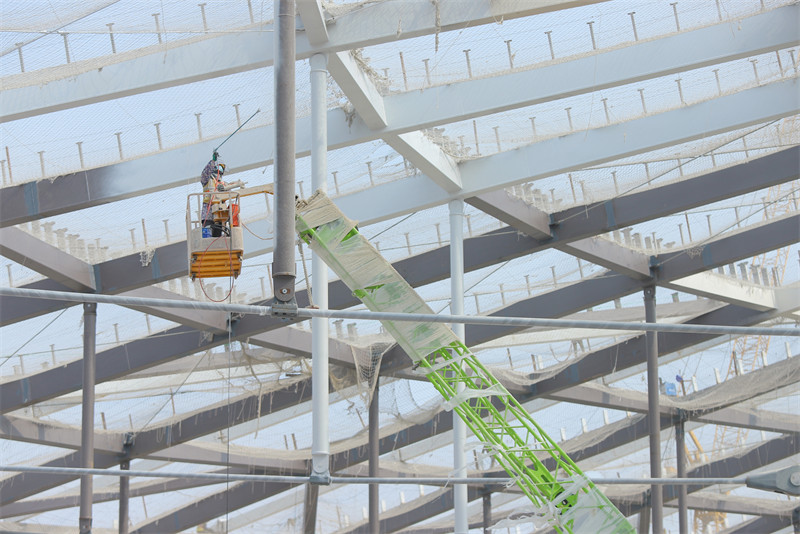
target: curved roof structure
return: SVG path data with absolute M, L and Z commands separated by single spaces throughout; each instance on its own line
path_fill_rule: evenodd
M 645 1 L 637 0 L 297 0 L 296 65 L 296 194 L 311 196 L 310 57 L 327 57 L 328 195 L 437 313 L 450 313 L 449 202 L 464 199 L 465 314 L 643 322 L 643 289 L 655 285 L 658 321 L 704 325 L 795 326 L 800 305 L 800 86 L 800 6 L 788 0 Z M 272 183 L 275 151 L 273 2 L 221 0 L 213 2 L 98 0 L 50 2 L 3 2 L 0 26 L 0 251 L 4 287 L 263 305 L 272 299 L 273 203 L 254 196 L 241 204 L 246 256 L 239 278 L 192 281 L 187 276 L 187 195 L 200 192 L 199 175 L 217 146 L 232 178 L 252 186 Z M 126 453 L 133 469 L 169 473 L 308 474 L 311 455 L 311 330 L 308 322 L 222 312 L 98 305 L 95 467 L 116 468 Z M 670 477 L 676 470 L 675 422 L 685 421 L 689 476 L 731 478 L 799 463 L 798 337 L 664 333 L 658 335 L 663 471 Z M 649 477 L 644 336 L 637 332 L 466 325 L 466 343 L 591 478 Z M 381 476 L 451 476 L 453 416 L 430 385 L 417 379 L 408 357 L 375 321 L 336 321 L 331 324 L 331 473 L 366 475 L 370 399 L 378 379 Z M 80 467 L 83 308 L 65 301 L 3 296 L 0 306 L 0 465 Z M 321 486 L 314 492 L 295 484 L 133 477 L 129 532 L 367 532 L 367 486 L 359 484 Z M 78 532 L 79 477 L 9 472 L 0 473 L 0 531 L 17 533 Z M 688 504 L 694 528 L 730 532 L 789 532 L 797 500 L 733 485 L 689 486 Z M 453 532 L 453 502 L 451 486 L 381 485 L 381 528 L 387 532 Z M 119 477 L 96 476 L 93 524 L 97 532 L 117 532 Z M 512 519 L 526 499 L 512 489 L 491 487 L 491 524 L 523 533 L 534 527 Z M 600 486 L 634 525 L 647 516 L 648 486 Z M 468 476 L 506 476 L 474 439 L 467 438 Z M 313 304 L 310 250 L 300 246 L 296 259 L 298 301 Z M 328 286 L 331 309 L 364 308 L 334 277 Z M 482 529 L 485 494 L 470 487 L 470 531 Z M 677 531 L 676 489 L 664 489 L 666 530 Z

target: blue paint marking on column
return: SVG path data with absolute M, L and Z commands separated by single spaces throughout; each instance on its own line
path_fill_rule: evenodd
M 158 251 L 155 251 L 152 258 L 150 263 L 152 272 L 153 280 L 160 280 L 160 269 Z
M 20 382 L 20 386 L 22 390 L 23 402 L 28 402 L 30 399 L 30 384 L 28 378 L 23 378 Z
M 704 246 L 702 249 L 701 256 L 703 265 L 707 267 L 713 265 L 713 258 L 711 248 L 710 246 Z
M 103 293 L 103 287 L 102 283 L 101 276 L 100 264 L 96 264 L 92 266 L 94 283 L 95 285 L 95 291 L 99 293 Z
M 38 215 L 39 211 L 38 192 L 38 187 L 36 182 L 29 182 L 23 185 L 25 204 L 28 215 Z
M 606 212 L 607 224 L 607 228 L 612 228 L 616 226 L 615 215 L 613 200 L 608 200 L 604 203 Z

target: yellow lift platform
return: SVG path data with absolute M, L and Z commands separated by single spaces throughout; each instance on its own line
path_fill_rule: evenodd
M 273 194 L 274 186 L 270 184 L 243 189 L 244 184 L 240 181 L 227 185 L 225 190 L 211 193 L 210 207 L 214 225 L 203 227 L 201 217 L 203 197 L 206 193 L 188 194 L 186 218 L 187 229 L 188 273 L 192 280 L 199 278 L 229 277 L 236 278 L 241 272 L 244 251 L 240 204 L 241 198 L 259 194 Z

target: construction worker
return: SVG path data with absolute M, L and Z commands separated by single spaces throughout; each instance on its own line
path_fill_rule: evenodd
M 225 171 L 225 165 L 219 157 L 219 154 L 215 151 L 211 159 L 202 171 L 200 179 L 204 191 L 201 217 L 202 227 L 211 227 L 211 233 L 212 237 L 217 237 L 221 236 L 221 229 L 219 225 L 214 224 L 213 217 L 211 211 L 211 202 L 214 191 L 225 191 L 225 184 L 222 178 Z

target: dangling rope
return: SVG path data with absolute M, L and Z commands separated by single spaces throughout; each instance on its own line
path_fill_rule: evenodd
M 312 308 L 316 308 L 313 299 L 312 288 L 309 277 L 302 243 L 301 239 L 298 243 L 298 247 L 300 254 L 304 273 L 308 296 L 309 296 L 309 306 Z

